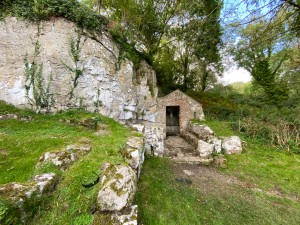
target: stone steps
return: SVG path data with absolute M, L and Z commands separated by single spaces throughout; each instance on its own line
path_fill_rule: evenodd
M 194 156 L 185 156 L 181 157 L 178 157 L 170 158 L 177 163 L 184 163 L 193 164 L 210 165 L 208 164 L 212 163 L 213 159 L 212 158 L 208 159 L 201 159 L 200 157 Z
M 201 161 L 200 157 L 190 156 L 179 156 L 181 157 L 176 157 L 172 158 L 172 160 L 178 163 L 185 163 L 196 164 L 200 164 L 201 162 Z
M 198 142 L 199 138 L 194 134 L 190 132 L 183 132 L 182 135 L 183 138 L 189 143 L 195 147 L 193 148 L 197 148 L 198 144 Z

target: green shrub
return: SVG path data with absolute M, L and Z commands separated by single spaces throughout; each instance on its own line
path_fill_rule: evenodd
M 227 87 L 210 89 L 207 92 L 201 93 L 193 91 L 189 91 L 188 94 L 197 100 L 202 104 L 206 118 L 210 120 L 230 121 L 234 130 L 241 132 L 247 136 L 253 138 L 257 138 L 262 141 L 279 147 L 290 152 L 300 153 L 299 147 L 300 143 L 300 119 L 299 108 L 291 108 L 287 107 L 279 108 L 272 106 L 266 104 L 263 96 L 257 95 L 246 95 L 238 93 L 232 89 Z
M 62 17 L 74 22 L 80 27 L 95 31 L 100 31 L 104 29 L 108 23 L 107 19 L 95 13 L 87 7 L 82 4 L 76 0 L 29 0 L 25 1 L 21 0 L 3 0 L 0 4 L 0 18 L 4 18 L 6 16 L 14 16 L 25 19 L 30 21 L 37 22 L 50 19 L 52 17 Z

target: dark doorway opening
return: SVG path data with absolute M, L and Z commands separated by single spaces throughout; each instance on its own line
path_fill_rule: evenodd
M 179 119 L 180 111 L 180 107 L 178 106 L 167 106 L 166 109 L 166 125 L 167 131 L 166 129 L 167 136 L 172 136 L 181 134 L 180 133 Z

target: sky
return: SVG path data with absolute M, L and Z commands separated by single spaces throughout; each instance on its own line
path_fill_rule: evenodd
M 228 71 L 225 71 L 225 72 L 223 76 L 220 81 L 224 84 L 228 84 L 236 82 L 247 82 L 251 80 L 251 76 L 249 72 L 242 68 L 239 68 L 239 69 L 235 67 Z
M 245 14 L 246 8 L 244 4 L 242 4 L 242 1 L 230 0 L 225 0 L 224 3 L 224 7 L 221 13 L 223 18 L 227 18 L 229 20 L 223 21 L 230 23 L 231 20 L 236 16 L 244 18 L 247 14 L 246 12 Z M 219 80 L 224 84 L 229 84 L 235 82 L 247 82 L 251 80 L 251 76 L 249 72 L 242 68 L 237 68 L 234 62 L 232 62 L 232 67 L 228 70 L 224 72 L 223 76 L 224 77 Z M 229 9 L 233 7 L 235 7 L 236 13 L 238 14 L 232 14 L 228 12 L 232 11 Z

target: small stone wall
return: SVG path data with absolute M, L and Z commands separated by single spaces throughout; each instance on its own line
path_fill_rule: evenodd
M 149 124 L 133 124 L 132 127 L 143 134 L 144 136 L 144 145 L 145 151 L 148 155 L 159 156 L 163 156 L 165 152 L 164 149 L 164 142 L 165 134 L 163 128 L 158 124 L 154 124 L 156 123 L 151 124 L 147 123 Z
M 224 137 L 217 137 L 213 131 L 207 125 L 194 123 L 191 120 L 188 124 L 188 129 L 182 133 L 182 137 L 195 147 L 197 151 L 199 156 L 204 159 L 208 158 L 212 158 L 213 155 L 220 154 L 237 154 L 242 152 L 242 142 L 238 136 Z

